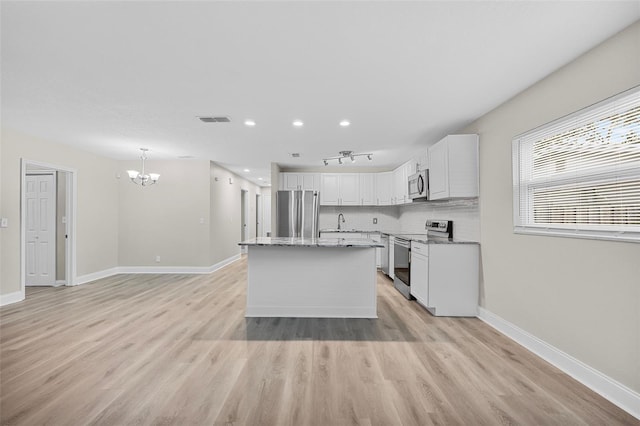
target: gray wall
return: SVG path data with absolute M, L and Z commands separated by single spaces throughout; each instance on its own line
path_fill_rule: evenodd
M 20 170 L 21 158 L 76 169 L 78 182 L 77 193 L 77 275 L 82 275 L 111 268 L 117 266 L 118 238 L 118 190 L 115 175 L 118 164 L 114 161 L 62 145 L 31 137 L 2 128 L 2 160 L 0 173 L 2 177 L 0 217 L 7 217 L 10 227 L 2 230 L 2 248 L 0 286 L 0 294 L 4 295 L 20 291 Z
M 256 199 L 255 195 L 261 191 L 259 187 L 211 161 L 209 171 L 211 206 L 210 214 L 211 222 L 210 245 L 210 264 L 216 264 L 240 253 L 240 248 L 237 244 L 241 238 L 241 190 L 248 190 L 249 212 L 249 227 L 248 234 L 250 238 L 255 235 Z
M 480 210 L 482 261 L 484 280 L 481 305 L 486 309 L 638 392 L 640 388 L 640 244 L 513 234 L 512 205 L 511 143 L 514 136 L 640 84 L 640 22 L 635 24 L 562 68 L 460 131 L 478 133 L 480 137 Z
M 155 172 L 161 175 L 157 184 L 145 187 L 133 183 L 127 178 L 126 169 L 140 170 L 142 163 L 138 161 L 119 162 L 119 195 L 120 199 L 119 216 L 119 266 L 209 266 L 208 258 L 209 224 L 209 162 L 202 160 L 155 160 L 151 159 L 146 161 L 146 172 Z M 160 256 L 160 262 L 156 262 L 156 256 Z
M 250 235 L 255 235 L 255 196 L 261 188 L 206 160 L 147 160 L 148 170 L 161 173 L 158 185 L 143 188 L 130 182 L 126 174 L 126 169 L 139 169 L 140 161 L 117 161 L 91 154 L 68 146 L 34 138 L 2 128 L 0 216 L 9 218 L 9 228 L 2 229 L 0 268 L 0 294 L 7 295 L 20 291 L 20 166 L 22 158 L 77 170 L 77 276 L 105 271 L 120 266 L 153 266 L 208 267 L 239 253 L 240 227 L 240 189 L 249 190 Z M 220 182 L 233 178 L 233 185 L 221 185 L 214 181 L 214 176 L 222 177 Z M 155 259 L 159 254 L 161 260 L 158 264 Z

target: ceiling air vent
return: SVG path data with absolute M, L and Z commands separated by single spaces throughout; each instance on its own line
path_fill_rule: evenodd
M 300 153 L 291 153 L 291 156 L 294 158 L 300 158 L 301 154 L 300 156 Z
M 224 116 L 217 117 L 203 116 L 199 116 L 201 117 L 197 117 L 203 122 L 210 123 L 226 123 L 231 122 L 231 118 Z

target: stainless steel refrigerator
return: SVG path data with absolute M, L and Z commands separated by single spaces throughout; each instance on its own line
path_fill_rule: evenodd
M 276 194 L 276 237 L 292 237 L 315 238 L 319 236 L 318 220 L 319 210 L 319 192 L 315 191 L 301 190 L 296 190 L 292 191 L 278 191 Z

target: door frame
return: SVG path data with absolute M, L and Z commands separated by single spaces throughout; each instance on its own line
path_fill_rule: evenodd
M 256 194 L 256 218 L 255 237 L 261 237 L 262 235 L 263 220 L 262 211 L 262 198 L 260 193 Z
M 249 191 L 246 189 L 241 189 L 241 198 L 240 207 L 241 213 L 241 241 L 243 241 L 250 238 L 249 228 L 248 223 L 249 225 Z M 247 253 L 247 246 L 241 246 L 241 253 Z
M 26 274 L 26 199 L 25 195 L 26 185 L 27 166 L 34 166 L 67 173 L 66 188 L 67 195 L 66 200 L 67 236 L 67 243 L 65 246 L 65 270 L 66 286 L 74 286 L 76 279 L 76 236 L 77 182 L 77 170 L 72 168 L 38 161 L 21 158 L 21 176 L 20 199 L 21 213 L 20 230 L 21 236 L 20 247 L 20 280 L 22 299 L 25 300 Z

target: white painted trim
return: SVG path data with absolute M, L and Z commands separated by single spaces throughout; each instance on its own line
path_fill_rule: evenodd
M 0 306 L 3 306 L 19 302 L 24 300 L 25 296 L 24 291 L 15 291 L 17 292 L 9 293 L 4 295 L 0 295 Z
M 119 267 L 119 273 L 138 274 L 207 274 L 212 273 L 240 259 L 241 255 L 237 254 L 213 265 L 207 267 L 189 266 L 127 266 Z
M 245 317 L 294 317 L 317 318 L 364 318 L 373 319 L 378 318 L 376 308 L 350 307 L 329 307 L 307 306 L 299 306 L 295 307 L 289 306 L 247 306 Z
M 66 285 L 66 280 L 56 280 L 55 285 L 54 283 L 54 287 L 62 286 Z
M 100 279 L 105 278 L 121 273 L 120 268 L 116 267 L 108 269 L 91 273 L 76 277 L 76 280 L 71 284 L 66 284 L 69 286 L 75 286 L 84 284 Z
M 603 397 L 640 420 L 640 394 L 558 349 L 524 330 L 483 308 L 479 306 L 479 313 L 478 318 L 540 357 L 550 363 Z
M 131 266 L 115 267 L 87 274 L 77 277 L 73 285 L 80 285 L 104 278 L 119 274 L 207 274 L 212 273 L 240 259 L 240 253 L 208 267 L 182 266 L 163 266 L 159 267 L 141 266 Z
M 223 268 L 224 267 L 232 263 L 241 259 L 241 254 L 237 254 L 232 256 L 209 267 L 209 273 L 211 273 Z

